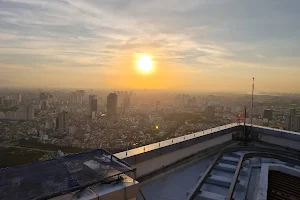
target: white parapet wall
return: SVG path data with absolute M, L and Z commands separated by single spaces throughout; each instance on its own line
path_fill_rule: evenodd
M 154 172 L 179 161 L 196 153 L 230 141 L 232 140 L 232 134 L 236 132 L 241 130 L 241 126 L 235 123 L 203 131 L 180 137 L 149 145 L 135 149 L 130 150 L 126 152 L 125 151 L 114 155 L 121 159 L 122 159 L 130 164 L 137 169 L 136 173 L 136 177 L 139 178 L 146 175 Z
M 300 151 L 300 133 L 296 132 L 283 130 L 270 128 L 268 127 L 256 126 L 252 125 L 254 126 L 247 125 L 247 127 L 248 131 L 252 134 L 257 135 L 257 140 L 268 143 L 281 146 L 287 148 L 288 148 Z
M 205 149 L 210 148 L 217 145 L 230 141 L 232 138 L 231 134 L 227 134 L 216 138 L 214 138 L 185 148 L 153 158 L 133 165 L 137 170 L 136 172 L 137 178 L 138 178 L 145 175 L 155 171 L 164 167 L 172 164 L 178 161 L 196 153 Z

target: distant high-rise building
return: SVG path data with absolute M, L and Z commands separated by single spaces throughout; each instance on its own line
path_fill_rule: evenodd
M 47 100 L 42 100 L 41 103 L 41 108 L 42 110 L 46 110 L 50 108 L 49 103 L 49 101 Z
M 0 106 L 3 106 L 4 104 L 4 97 L 2 96 L 0 96 Z
M 69 116 L 68 112 L 64 111 L 60 113 L 59 112 L 58 119 L 58 128 L 60 132 L 68 132 L 69 130 Z
M 17 98 L 18 104 L 22 102 L 22 96 L 19 92 L 18 96 L 18 100 Z
M 291 119 L 291 130 L 290 128 L 291 131 L 300 132 L 300 116 L 292 116 Z
M 71 92 L 70 97 L 70 102 L 73 103 L 77 103 L 77 93 L 75 92 Z
M 192 99 L 188 99 L 188 106 L 192 106 L 193 104 L 193 100 Z
M 85 90 L 79 90 L 80 93 L 83 98 L 84 98 L 85 92 Z
M 196 97 L 192 97 L 192 102 L 193 106 L 196 106 Z
M 213 106 L 208 106 L 206 109 L 206 116 L 208 120 L 213 120 L 215 117 L 215 107 Z
M 7 112 L 6 113 L 6 119 L 15 120 L 17 119 L 17 112 L 15 111 L 9 111 Z
M 92 99 L 91 102 L 91 113 L 93 113 L 93 112 L 96 113 L 97 111 L 97 99 Z M 92 115 L 93 114 L 91 114 L 91 115 Z
M 286 117 L 285 126 L 286 129 L 291 131 L 300 132 L 300 116 L 294 115 L 290 115 Z
M 92 120 L 95 120 L 96 118 L 96 112 L 94 111 L 92 111 L 91 116 Z
M 48 100 L 51 102 L 55 102 L 55 96 L 52 94 L 48 94 Z
M 287 130 L 296 131 L 300 132 L 300 123 L 298 127 L 298 119 L 296 119 L 300 116 L 297 116 L 297 112 L 295 108 L 291 108 L 293 109 L 290 109 L 290 112 L 288 116 L 286 116 L 285 123 L 285 127 Z
M 83 90 L 76 90 L 76 103 L 81 104 L 83 103 L 85 91 Z
M 291 108 L 290 111 L 290 116 L 293 116 L 297 114 L 297 112 L 295 108 Z
M 253 108 L 253 116 L 257 116 L 261 117 L 264 111 L 264 110 L 266 107 L 263 103 L 259 102 L 254 102 L 253 105 L 254 103 Z
M 23 120 L 33 120 L 34 118 L 34 106 L 30 105 L 28 106 L 24 105 L 20 105 L 17 110 L 11 111 L 9 114 L 7 111 L 6 115 L 6 119 Z
M 23 105 L 21 105 L 16 112 L 16 119 L 19 120 L 27 120 L 27 114 L 28 116 L 27 111 L 28 111 L 27 106 Z
M 88 106 L 89 115 L 91 116 L 93 111 L 97 111 L 97 105 L 95 107 L 95 102 L 97 104 L 97 96 L 95 95 L 89 95 L 89 108 Z M 93 107 L 92 109 L 92 105 L 93 103 Z M 94 101 L 95 99 L 96 101 Z
M 129 109 L 130 107 L 130 97 L 127 93 L 124 98 L 124 100 L 123 105 L 125 110 Z
M 116 93 L 110 93 L 107 97 L 107 115 L 110 116 L 116 116 L 117 114 L 117 109 L 118 97 Z
M 44 100 L 48 100 L 48 93 L 42 92 L 40 94 L 40 101 Z
M 273 111 L 271 109 L 268 109 L 264 110 L 263 118 L 265 118 L 269 120 L 267 121 L 272 121 L 273 117 Z
M 34 107 L 35 106 L 31 105 L 27 107 L 27 120 L 33 120 L 35 116 L 34 115 Z

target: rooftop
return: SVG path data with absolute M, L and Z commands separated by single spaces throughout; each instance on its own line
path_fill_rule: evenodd
M 44 162 L 0 170 L 0 186 L 2 190 L 0 198 L 5 199 L 17 198 L 21 199 L 42 198 L 54 197 L 68 199 L 135 199 L 132 195 L 138 200 L 180 200 L 184 199 L 189 200 L 205 199 L 209 200 L 230 199 L 272 199 L 275 193 L 285 195 L 289 199 L 300 199 L 296 190 L 290 190 L 298 182 L 292 181 L 300 178 L 300 133 L 293 132 L 257 126 L 246 125 L 234 123 L 153 144 L 123 152 L 113 155 L 101 149 L 90 152 Z M 108 196 L 121 188 L 125 192 L 118 196 Z M 129 197 L 124 198 L 124 194 L 130 194 L 130 186 L 135 186 L 135 192 Z M 287 176 L 291 182 L 286 181 Z
M 0 171 L 0 199 L 33 199 L 48 198 L 62 195 L 63 194 L 72 192 L 99 183 L 105 183 L 113 181 L 118 181 L 118 176 L 129 172 L 133 172 L 134 170 L 130 165 L 102 149 L 98 149 L 90 152 L 77 154 L 65 157 L 42 162 L 38 162 L 26 165 L 2 169 Z

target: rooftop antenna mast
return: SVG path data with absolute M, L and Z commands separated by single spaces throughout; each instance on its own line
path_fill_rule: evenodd
M 247 112 L 247 108 L 245 105 L 244 112 L 244 128 L 243 133 L 244 131 L 243 135 L 244 141 L 246 145 L 246 141 L 248 137 L 247 138 L 246 131 L 246 118 Z
M 252 122 L 253 118 L 253 107 L 254 101 L 253 103 L 254 99 L 254 76 L 253 78 L 252 90 L 252 94 L 251 109 L 251 120 L 250 118 L 251 127 L 253 124 L 253 120 Z

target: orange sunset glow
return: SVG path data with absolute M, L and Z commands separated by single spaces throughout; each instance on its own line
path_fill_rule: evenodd
M 256 87 L 257 91 L 266 92 L 299 92 L 299 76 L 300 72 L 299 61 L 299 42 L 297 37 L 299 20 L 298 13 L 293 10 L 282 14 L 278 17 L 275 12 L 265 15 L 269 10 L 256 10 L 257 5 L 251 1 L 247 2 L 253 16 L 261 17 L 251 21 L 245 12 L 240 12 L 244 7 L 240 1 L 226 1 L 222 3 L 228 11 L 215 12 L 220 8 L 220 4 L 207 1 L 189 1 L 185 3 L 178 1 L 167 1 L 167 7 L 161 5 L 161 1 L 150 1 L 146 3 L 142 1 L 103 1 L 59 0 L 48 1 L 44 0 L 6 0 L 1 2 L 0 18 L 3 20 L 0 24 L 0 42 L 1 46 L 0 65 L 0 87 L 16 87 L 20 86 L 28 88 L 34 87 L 59 88 L 82 88 L 137 89 L 141 88 L 203 91 L 217 91 L 244 92 L 251 83 L 250 77 L 256 77 L 261 83 Z M 123 12 L 115 12 L 119 7 L 123 7 Z M 300 6 L 293 4 L 292 9 Z

